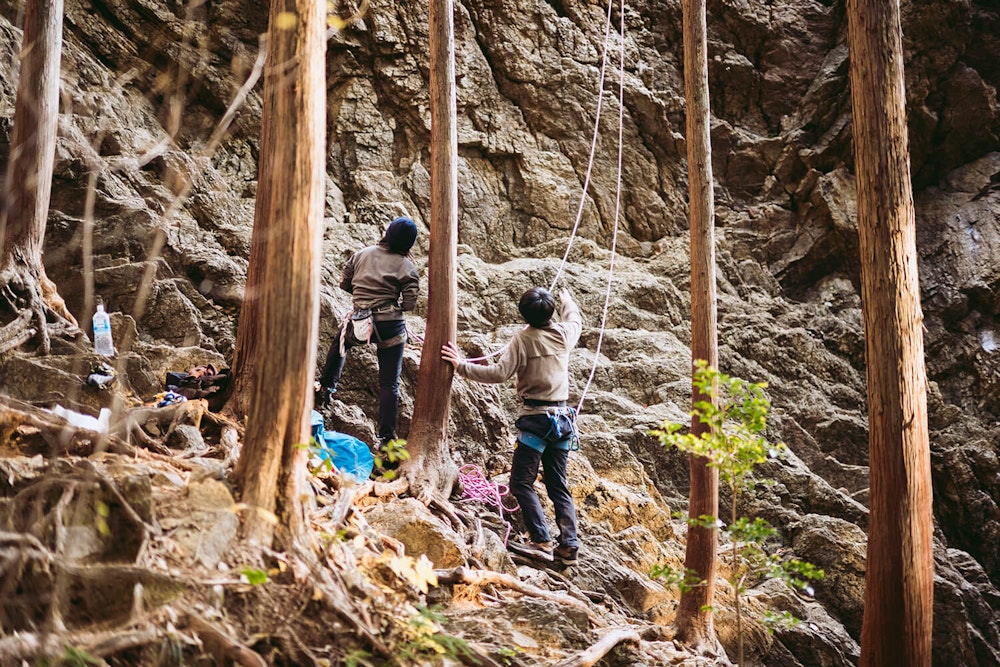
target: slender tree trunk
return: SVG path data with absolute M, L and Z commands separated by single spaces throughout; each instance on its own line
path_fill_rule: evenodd
M 691 259 L 692 361 L 705 360 L 713 369 L 718 367 L 716 284 L 716 274 L 714 250 L 714 204 L 711 159 L 709 90 L 708 86 L 706 8 L 704 0 L 683 0 L 683 15 L 685 94 L 687 103 L 686 130 L 689 194 L 690 251 Z M 677 619 L 678 639 L 693 645 L 718 650 L 710 607 L 713 603 L 717 562 L 715 527 L 690 526 L 688 533 L 684 567 L 695 572 L 705 583 L 682 593 Z M 707 459 L 692 456 L 690 460 L 689 517 L 718 516 L 718 471 L 707 465 Z M 691 430 L 696 435 L 708 430 L 697 418 L 693 418 Z M 692 401 L 712 400 L 692 387 Z
M 925 667 L 931 664 L 933 581 L 931 481 L 926 402 L 926 384 L 914 219 L 906 119 L 899 0 L 849 1 L 847 9 L 860 244 L 863 315 L 865 331 L 870 440 L 870 515 L 865 603 L 860 664 L 865 667 Z
M 251 377 L 245 442 L 238 470 L 245 503 L 250 506 L 243 531 L 249 541 L 267 545 L 271 538 L 277 496 L 279 518 L 294 537 L 305 525 L 299 493 L 303 489 L 305 453 L 301 445 L 308 443 L 319 312 L 319 277 L 325 181 L 325 4 L 314 0 L 273 0 L 270 11 L 268 52 L 264 86 L 261 151 L 254 233 L 258 264 L 248 272 L 256 283 L 247 287 L 255 291 L 256 307 L 240 314 L 244 349 L 239 351 L 258 371 Z
M 404 465 L 403 472 L 420 494 L 431 493 L 447 497 L 457 477 L 457 468 L 448 453 L 448 426 L 453 367 L 441 359 L 439 351 L 444 343 L 455 339 L 457 327 L 456 300 L 457 288 L 456 267 L 458 220 L 457 125 L 456 119 L 455 52 L 453 0 L 429 0 L 431 146 L 431 205 L 427 327 L 407 448 L 412 458 Z
M 271 230 L 261 211 L 267 211 L 271 205 L 269 187 L 258 187 L 255 205 L 255 222 L 252 233 L 250 255 L 245 286 L 241 306 L 234 353 L 232 380 L 226 390 L 230 395 L 226 402 L 225 412 L 242 422 L 248 416 L 253 387 L 257 380 L 258 342 L 261 336 L 260 323 L 260 298 L 261 280 L 267 260 L 268 242 Z M 265 138 L 273 143 L 273 133 L 263 132 L 258 169 L 258 174 L 271 173 L 274 145 L 263 144 Z
M 9 308 L 15 316 L 21 307 L 31 309 L 44 354 L 49 347 L 45 313 L 46 304 L 51 303 L 49 310 L 75 324 L 45 273 L 42 261 L 43 242 L 48 214 L 58 123 L 63 0 L 28 0 L 25 6 L 23 39 L 20 57 L 20 71 L 16 96 L 10 152 L 4 188 L 3 206 L 0 210 L 0 283 L 7 285 L 17 299 L 13 302 L 6 296 Z

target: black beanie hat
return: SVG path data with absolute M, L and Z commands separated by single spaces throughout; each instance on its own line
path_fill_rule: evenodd
M 415 223 L 408 217 L 397 217 L 389 225 L 382 240 L 389 248 L 391 252 L 398 254 L 404 255 L 408 253 L 414 244 L 417 236 L 417 228 Z

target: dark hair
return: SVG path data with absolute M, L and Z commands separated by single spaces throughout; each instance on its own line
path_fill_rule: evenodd
M 555 308 L 554 298 L 547 288 L 535 287 L 526 291 L 521 298 L 518 305 L 519 311 L 529 325 L 538 328 L 548 326 Z
M 406 255 L 410 250 L 414 244 L 417 236 L 417 228 L 414 222 L 410 218 L 404 217 L 397 217 L 390 224 L 380 242 L 386 244 L 391 252 L 402 255 Z

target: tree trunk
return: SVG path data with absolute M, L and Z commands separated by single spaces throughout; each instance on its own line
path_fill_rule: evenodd
M 441 359 L 440 350 L 445 343 L 455 339 L 457 327 L 456 301 L 457 287 L 456 268 L 458 217 L 457 137 L 453 0 L 430 0 L 429 7 L 431 146 L 431 204 L 427 328 L 418 377 L 417 391 L 407 447 L 412 458 L 404 464 L 403 472 L 419 495 L 434 494 L 447 498 L 457 478 L 457 469 L 448 450 L 448 426 L 453 367 Z
M 255 222 L 252 233 L 250 255 L 241 306 L 234 352 L 232 379 L 226 391 L 230 394 L 226 401 L 225 412 L 241 423 L 249 414 L 250 401 L 257 376 L 258 344 L 260 337 L 260 298 L 261 280 L 267 260 L 269 227 L 261 213 L 270 207 L 270 193 L 266 187 L 258 187 L 255 205 Z M 262 130 L 262 141 L 258 169 L 258 174 L 271 173 L 274 147 L 262 143 L 266 132 Z
M 687 103 L 686 131 L 689 190 L 689 213 L 691 265 L 692 361 L 705 360 L 713 369 L 718 367 L 713 178 L 711 165 L 710 114 L 707 63 L 706 8 L 704 0 L 683 0 L 685 94 Z M 713 603 L 717 563 L 715 527 L 691 526 L 688 530 L 685 560 L 685 567 L 696 572 L 705 583 L 682 593 L 677 616 L 677 637 L 682 641 L 712 651 L 718 650 L 710 607 Z M 707 465 L 707 459 L 692 456 L 690 460 L 689 517 L 718 516 L 718 471 Z M 697 418 L 693 418 L 691 429 L 696 436 L 707 429 Z M 692 387 L 692 402 L 710 399 Z
M 312 0 L 273 0 L 270 11 L 268 52 L 263 97 L 261 153 L 255 220 L 256 265 L 247 272 L 255 281 L 246 288 L 257 301 L 253 310 L 241 312 L 242 349 L 236 354 L 257 368 L 244 392 L 249 390 L 245 442 L 238 469 L 244 503 L 250 506 L 243 532 L 249 541 L 267 545 L 272 536 L 276 497 L 280 502 L 277 512 L 284 527 L 295 537 L 305 525 L 300 498 L 306 454 L 302 446 L 309 441 L 309 416 L 318 332 L 320 263 L 325 181 L 325 4 Z
M 49 311 L 75 324 L 45 273 L 42 261 L 43 242 L 48 214 L 58 123 L 63 0 L 28 0 L 25 6 L 23 40 L 20 55 L 20 71 L 16 96 L 10 152 L 0 219 L 0 284 L 7 284 L 8 292 L 4 297 L 11 312 L 5 314 L 15 317 L 21 308 L 29 308 L 33 313 L 42 352 L 47 354 L 49 347 L 45 313 L 47 304 Z
M 931 664 L 933 578 L 931 484 L 922 326 L 905 104 L 899 0 L 884 0 L 864 3 L 850 0 L 847 7 L 861 265 L 862 298 L 866 348 L 870 441 L 870 514 L 865 604 L 860 665 L 875 667 L 898 665 L 925 667 Z

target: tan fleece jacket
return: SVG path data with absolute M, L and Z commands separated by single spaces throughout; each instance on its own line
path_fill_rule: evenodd
M 388 313 L 376 313 L 373 318 L 379 321 L 403 319 L 402 311 L 412 311 L 416 305 L 419 288 L 419 277 L 416 267 L 408 257 L 391 252 L 386 246 L 379 244 L 374 246 L 367 247 L 355 253 L 343 268 L 340 283 L 341 288 L 352 294 L 355 308 L 372 308 L 394 305 L 400 310 Z
M 564 401 L 569 399 L 569 376 L 568 372 L 569 354 L 580 338 L 582 327 L 582 318 L 577 304 L 570 298 L 560 303 L 560 321 L 544 328 L 528 327 L 514 335 L 508 347 L 495 364 L 481 365 L 465 362 L 459 363 L 456 372 L 460 375 L 474 381 L 486 383 L 502 383 L 517 373 L 516 390 L 521 398 L 545 401 Z M 522 406 L 519 415 L 544 413 L 546 409 Z

